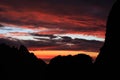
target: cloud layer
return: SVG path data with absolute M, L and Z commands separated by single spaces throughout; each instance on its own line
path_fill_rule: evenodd
M 0 38 L 0 44 L 3 43 L 7 43 L 8 45 L 12 45 L 13 47 L 13 45 L 18 47 L 22 44 L 23 44 L 29 48 L 29 50 L 76 50 L 87 51 L 94 52 L 98 52 L 103 43 L 103 42 L 93 40 L 89 41 L 87 40 L 79 39 L 75 38 L 77 39 L 72 39 L 69 37 L 60 37 L 62 38 L 58 40 L 53 38 L 54 39 L 40 39 L 39 41 L 27 40 L 19 40 L 15 39 L 8 37 L 10 38 L 4 39 L 6 38 Z
M 29 49 L 33 49 L 48 50 L 77 50 L 94 51 L 98 51 L 101 46 L 104 43 L 99 41 L 93 40 L 87 40 L 79 38 L 73 38 L 69 36 L 59 36 L 60 35 L 70 34 L 74 35 L 78 34 L 83 35 L 87 35 L 96 36 L 104 39 L 106 20 L 110 9 L 115 1 L 116 0 L 89 0 L 91 1 L 85 0 L 1 0 L 0 3 L 0 39 L 0 43 L 4 42 L 8 42 L 12 44 L 18 45 L 18 41 L 23 44 L 27 46 Z M 57 35 L 59 35 L 58 36 L 54 36 Z

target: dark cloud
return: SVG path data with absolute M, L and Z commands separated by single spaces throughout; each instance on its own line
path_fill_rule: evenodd
M 100 48 L 103 44 L 103 42 L 92 40 L 91 41 L 80 39 L 70 39 L 70 37 L 68 41 L 68 37 L 64 38 L 66 37 L 62 38 L 62 40 L 50 40 L 38 41 L 34 41 L 28 40 L 24 41 L 26 46 L 28 46 L 30 48 L 36 48 L 40 50 L 76 50 L 89 51 L 98 52 Z
M 110 9 L 110 8 L 115 1 L 116 0 L 89 0 L 91 1 L 85 0 L 33 0 L 21 0 L 23 1 L 17 0 L 10 0 L 12 1 L 5 0 L 1 0 L 0 7 L 0 11 L 2 11 L 2 13 L 0 13 L 0 22 L 4 23 L 13 24 L 21 26 L 25 25 L 29 26 L 42 27 L 40 26 L 47 28 L 54 29 L 54 30 L 59 28 L 63 30 L 64 31 L 68 32 L 73 31 L 79 32 L 100 31 L 104 31 L 105 29 L 105 20 L 107 16 Z M 61 20 L 61 22 L 49 21 L 45 21 L 47 20 L 41 17 L 45 15 L 42 15 L 39 13 L 49 14 L 49 17 L 51 14 L 51 20 L 53 15 L 57 16 L 58 18 L 62 18 L 66 20 L 67 19 L 68 21 Z M 83 18 L 80 16 L 88 16 L 92 18 L 94 19 L 87 19 L 87 17 L 83 17 Z M 80 24 L 88 25 L 85 27 L 84 27 Z M 103 23 L 99 23 L 101 21 L 103 21 Z M 34 14 L 34 13 L 38 13 L 39 14 Z M 38 17 L 38 16 L 40 16 L 39 20 Z M 88 22 L 91 21 L 93 22 Z M 54 17 L 53 19 L 55 19 Z M 81 22 L 82 21 L 84 22 Z M 97 23 L 98 22 L 98 25 Z
M 2 16 L 0 13 L 1 17 L 0 17 L 0 22 L 2 22 L 2 23 L 13 24 L 13 25 L 23 26 L 23 25 L 28 25 L 28 26 L 32 25 L 32 26 L 40 26 L 41 24 L 43 24 L 43 22 L 42 21 L 34 21 L 34 20 L 29 20 L 29 19 L 27 21 L 24 21 L 24 18 L 16 18 L 16 19 L 13 19 L 11 15 L 8 15 L 8 16 Z M 15 16 L 13 16 L 14 18 Z M 26 18 L 27 18 L 27 17 Z M 45 24 L 45 23 L 44 23 Z
M 94 15 L 101 14 L 105 12 L 109 11 L 108 10 L 115 0 L 96 0 L 98 1 L 94 0 L 90 1 L 86 0 L 49 0 L 51 1 L 47 0 L 28 0 L 30 1 L 26 0 L 21 1 L 17 0 L 7 1 L 2 0 L 1 3 L 2 4 L 8 6 L 9 6 L 10 9 L 7 10 L 9 10 L 12 9 L 16 11 L 38 11 L 48 13 L 62 15 L 67 15 L 72 14 L 76 15 L 79 14 L 77 15 L 84 14 L 90 14 L 90 13 Z M 102 11 L 101 11 L 98 10 L 104 10 Z M 97 11 L 100 11 L 98 12 L 97 14 Z M 106 9 L 107 11 L 105 11 Z
M 0 8 L 0 12 L 4 12 L 5 10 L 2 8 Z
M 0 24 L 0 27 L 4 27 L 4 25 Z
M 32 49 L 43 50 L 76 50 L 89 51 L 98 52 L 100 48 L 103 44 L 103 42 L 92 40 L 77 39 L 72 39 L 69 37 L 60 37 L 63 39 L 59 40 L 53 39 L 54 40 L 50 39 L 42 39 L 38 41 L 28 40 L 19 40 L 11 38 L 6 38 L 8 39 L 1 38 L 0 40 L 0 44 L 2 43 L 6 43 L 12 46 L 17 46 L 17 47 L 21 45 L 22 44 L 28 47 L 28 48 L 34 50 Z
M 41 32 L 34 34 L 29 34 L 35 37 L 34 38 L 38 40 L 39 41 L 29 40 L 18 40 L 11 38 L 2 38 L 0 39 L 0 43 L 6 42 L 7 43 L 13 45 L 19 45 L 18 43 L 26 45 L 29 48 L 36 48 L 48 50 L 75 50 L 94 51 L 98 51 L 100 47 L 101 45 L 102 47 L 103 42 L 96 41 L 92 41 L 80 39 L 73 39 L 70 37 L 64 36 L 66 37 L 59 37 L 62 39 L 55 39 L 53 38 L 58 38 L 58 36 L 54 36 L 54 34 L 76 33 L 81 34 L 79 33 L 92 34 L 98 34 L 104 33 L 105 28 L 105 24 L 109 11 L 116 0 L 0 0 L 0 23 L 9 24 L 21 26 L 26 26 L 28 29 L 28 26 L 33 26 L 33 31 L 35 27 L 36 28 L 47 28 L 48 30 L 41 33 L 45 33 L 49 35 L 45 35 L 39 33 Z M 40 37 L 48 37 L 48 39 L 42 38 Z M 0 27 L 5 27 L 1 24 L 0 24 Z
M 58 37 L 50 34 L 43 34 L 31 33 L 31 35 L 41 37 L 46 37 L 55 38 Z
M 96 22 L 92 21 L 90 22 L 86 20 L 83 20 L 82 23 L 83 23 L 82 25 L 80 21 L 80 24 L 66 23 L 61 23 L 49 22 L 45 22 L 41 21 L 31 20 L 23 21 L 23 19 L 17 19 L 13 20 L 9 18 L 1 17 L 0 20 L 1 22 L 5 22 L 9 24 L 13 24 L 21 26 L 26 25 L 31 26 L 31 25 L 35 27 L 41 27 L 42 26 L 46 28 L 56 30 L 57 29 L 62 30 L 67 33 L 72 32 L 90 32 L 95 31 L 93 32 L 97 31 L 95 32 L 100 31 L 101 31 L 101 32 L 105 30 L 105 25 L 104 24 L 100 24 Z M 87 26 L 84 26 L 85 25 Z
M 14 39 L 10 37 L 8 38 L 0 38 L 0 44 L 4 44 L 4 43 L 11 46 L 20 47 L 18 46 L 22 45 L 21 41 L 16 39 Z
M 60 37 L 62 38 L 62 42 L 71 42 L 72 40 L 72 38 L 71 37 L 63 36 L 65 37 Z
M 1 5 L 7 6 L 8 7 L 4 7 L 8 9 L 8 11 L 14 10 L 15 11 L 21 12 L 22 11 L 32 11 L 30 12 L 34 11 L 47 13 L 52 14 L 53 14 L 61 16 L 66 15 L 82 15 L 80 14 L 85 15 L 85 14 L 88 15 L 96 16 L 106 15 L 104 14 L 108 13 L 109 10 L 112 5 L 115 1 L 115 0 L 90 0 L 91 1 L 85 0 L 36 0 L 32 1 L 34 0 L 28 0 L 30 1 L 26 0 L 21 1 L 19 0 L 10 0 L 12 1 L 5 0 L 1 0 Z M 1 9 L 2 11 L 2 8 Z
M 102 47 L 103 43 L 103 42 L 98 41 L 94 40 L 90 40 L 78 39 L 76 37 L 76 40 L 75 38 L 73 42 L 76 46 L 77 45 L 78 48 L 82 50 L 88 51 L 92 51 L 95 52 L 93 51 L 98 52 L 101 47 Z

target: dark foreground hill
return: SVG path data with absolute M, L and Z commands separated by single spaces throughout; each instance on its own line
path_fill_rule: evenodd
M 67 78 L 68 79 L 70 79 L 75 78 L 83 80 L 88 79 L 93 79 L 97 80 L 100 79 L 102 80 L 106 78 L 118 78 L 117 76 L 119 72 L 119 66 L 120 62 L 119 54 L 120 46 L 119 48 L 120 42 L 120 37 L 119 39 L 120 30 L 119 32 L 120 20 L 120 0 L 117 0 L 115 4 L 113 6 L 108 17 L 107 23 L 106 26 L 106 35 L 105 42 L 103 46 L 100 50 L 100 53 L 96 59 L 94 63 L 93 62 L 91 57 L 87 55 L 83 54 L 79 54 L 74 56 L 67 55 L 69 56 L 57 56 L 53 58 L 50 62 L 50 64 L 46 64 L 42 59 L 38 59 L 34 54 L 29 52 L 25 46 L 21 45 L 19 49 L 14 47 L 11 47 L 5 44 L 0 44 L 0 80 L 38 80 L 55 79 L 55 80 L 59 79 L 63 80 Z

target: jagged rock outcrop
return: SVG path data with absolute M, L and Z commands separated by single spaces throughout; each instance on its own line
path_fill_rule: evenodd
M 106 26 L 106 35 L 105 42 L 102 48 L 101 49 L 99 54 L 97 58 L 96 59 L 95 64 L 112 65 L 119 65 L 119 59 L 120 61 L 119 55 L 120 49 L 119 45 L 120 47 L 120 40 L 119 36 L 120 32 L 119 26 L 120 28 L 120 0 L 117 0 L 114 5 L 113 5 L 111 10 L 109 14 Z

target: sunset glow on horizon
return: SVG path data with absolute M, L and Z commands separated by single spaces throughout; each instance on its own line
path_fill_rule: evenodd
M 84 54 L 88 55 L 93 58 L 93 59 L 97 57 L 98 53 L 99 52 L 93 52 L 79 51 L 71 51 L 57 50 L 38 50 L 40 51 L 36 50 L 38 51 L 31 51 L 29 52 L 34 53 L 37 57 L 38 58 L 42 59 L 47 63 L 49 63 L 50 60 L 55 57 L 59 55 L 64 56 L 71 55 Z M 47 60 L 47 61 L 46 62 L 46 60 Z
M 114 1 L 113 0 L 109 0 L 109 4 L 107 0 L 96 0 L 98 1 L 92 0 L 89 1 L 85 0 L 6 0 L 1 0 L 0 5 L 0 44 L 5 43 L 10 45 L 19 47 L 21 45 L 25 45 L 28 49 L 29 51 L 34 53 L 38 58 L 53 58 L 54 56 L 61 55 L 70 55 L 68 54 L 74 55 L 79 53 L 83 53 L 88 54 L 92 56 L 94 56 L 98 55 L 100 49 L 104 43 L 105 38 L 106 24 L 108 14 L 111 7 Z

